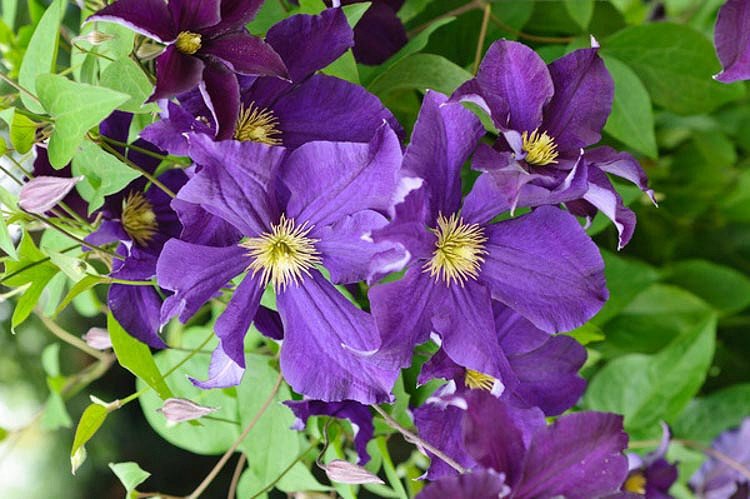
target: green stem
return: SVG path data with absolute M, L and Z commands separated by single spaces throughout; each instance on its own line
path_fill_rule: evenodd
M 482 21 L 475 54 L 475 58 L 473 68 L 473 73 L 476 74 L 479 68 L 481 62 L 487 31 L 489 19 L 491 15 L 491 4 L 488 3 L 484 5 Z
M 80 238 L 72 234 L 65 229 L 55 224 L 48 218 L 23 210 L 23 212 L 29 215 L 33 218 L 56 230 L 69 238 L 94 251 L 100 252 L 117 259 L 124 260 L 124 257 L 110 250 L 91 244 Z
M 134 286 L 154 286 L 156 283 L 153 281 L 141 281 L 127 280 L 108 277 L 106 282 L 113 284 L 118 284 Z M 92 275 L 92 277 L 98 277 L 93 275 Z
M 269 491 L 298 463 L 312 450 L 318 446 L 318 442 L 313 442 L 309 447 L 296 457 L 296 459 L 289 464 L 275 479 L 254 495 L 249 498 L 251 499 L 255 499 Z
M 95 349 L 91 347 L 84 341 L 68 332 L 51 319 L 39 312 L 38 316 L 44 325 L 57 337 L 66 343 L 78 349 L 99 360 L 103 360 L 108 354 Z
M 162 160 L 162 161 L 168 158 L 168 156 L 160 154 L 138 146 L 117 140 L 111 138 L 104 135 L 98 136 L 103 140 L 111 144 L 133 150 L 156 159 Z
M 137 171 L 145 177 L 151 182 L 172 198 L 176 198 L 176 194 L 160 181 L 153 175 L 134 163 L 124 156 L 111 146 L 108 144 L 100 141 L 98 142 L 103 149 L 113 155 L 129 167 Z
M 22 86 L 12 80 L 2 73 L 0 73 L 0 80 L 4 81 L 21 92 L 26 94 L 34 100 L 41 105 L 41 102 L 38 97 L 28 90 Z
M 0 279 L 0 284 L 36 266 L 50 261 L 51 257 L 47 257 L 33 262 L 5 276 Z M 60 251 L 60 253 L 67 253 L 76 249 L 80 247 L 77 243 L 76 245 L 66 248 Z
M 376 439 L 378 448 L 383 461 L 383 467 L 387 478 L 392 489 L 398 494 L 401 499 L 408 499 L 408 495 L 397 473 L 389 453 L 387 446 L 387 441 L 385 437 L 381 436 Z

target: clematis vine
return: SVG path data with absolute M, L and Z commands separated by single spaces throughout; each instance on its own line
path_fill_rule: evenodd
M 410 256 L 404 277 L 394 282 L 373 286 L 370 291 L 371 307 L 383 339 L 382 354 L 401 366 L 409 366 L 413 348 L 429 339 L 432 332 L 439 336 L 443 353 L 460 366 L 498 380 L 508 389 L 513 390 L 519 381 L 499 340 L 493 315 L 493 300 L 516 312 L 542 331 L 551 333 L 573 329 L 592 317 L 607 299 L 603 273 L 603 262 L 596 247 L 573 216 L 557 208 L 543 207 L 516 219 L 491 224 L 492 215 L 483 217 L 461 211 L 461 168 L 483 133 L 479 120 L 461 105 L 448 103 L 447 97 L 432 91 L 427 93 L 403 161 L 402 174 L 414 188 L 395 209 L 395 219 L 387 227 L 373 232 L 373 241 L 402 245 Z M 484 194 L 473 190 L 464 203 Z
M 653 192 L 648 188 L 646 176 L 637 161 L 627 153 L 619 153 L 608 146 L 583 151 L 599 142 L 602 129 L 610 112 L 614 94 L 614 84 L 596 48 L 577 50 L 547 65 L 532 49 L 520 43 L 502 40 L 494 43 L 486 53 L 476 77 L 458 88 L 450 100 L 474 103 L 490 115 L 500 135 L 493 146 L 481 145 L 473 159 L 473 168 L 484 173 L 477 180 L 475 189 L 483 194 L 465 202 L 464 214 L 482 217 L 517 208 L 566 203 L 571 213 L 591 219 L 599 210 L 613 221 L 619 233 L 619 248 L 625 246 L 631 238 L 635 227 L 635 214 L 626 207 L 606 174 L 612 174 L 634 183 L 653 199 Z
M 166 45 L 166 49 L 156 60 L 156 86 L 149 100 L 168 99 L 198 87 L 216 122 L 221 123 L 221 116 L 236 116 L 239 111 L 239 88 L 235 73 L 250 75 L 265 75 L 287 78 L 287 70 L 280 56 L 264 41 L 249 34 L 244 26 L 255 17 L 262 4 L 263 0 L 202 0 L 198 2 L 187 0 L 118 0 L 90 17 L 88 21 L 105 21 L 118 23 Z
M 224 386 L 237 381 L 245 364 L 243 338 L 255 317 L 264 290 L 269 284 L 275 292 L 280 319 L 283 337 L 280 368 L 293 389 L 311 398 L 329 401 L 355 400 L 364 403 L 389 400 L 390 389 L 399 370 L 376 354 L 381 342 L 372 317 L 355 306 L 333 286 L 364 280 L 377 271 L 387 247 L 367 241 L 367 234 L 386 225 L 384 214 L 393 206 L 402 151 L 395 133 L 385 124 L 368 144 L 311 142 L 289 152 L 279 146 L 237 141 L 214 142 L 206 135 L 194 135 L 189 153 L 201 169 L 178 194 L 178 199 L 199 205 L 207 212 L 233 225 L 242 238 L 224 247 L 205 246 L 174 239 L 167 242 L 156 266 L 159 285 L 175 293 L 163 303 L 162 323 L 176 315 L 184 322 L 234 278 L 246 273 L 214 328 L 221 342 L 214 355 L 210 372 L 217 376 L 198 384 L 205 387 Z M 327 269 L 331 283 L 318 268 Z

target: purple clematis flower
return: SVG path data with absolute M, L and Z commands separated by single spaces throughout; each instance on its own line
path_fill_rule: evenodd
M 665 458 L 669 445 L 671 436 L 669 427 L 662 422 L 663 434 L 660 446 L 653 452 L 643 457 L 636 454 L 627 454 L 630 471 L 623 487 L 625 491 L 644 495 L 646 499 L 672 499 L 669 490 L 678 478 L 678 471 L 676 465 L 668 462 Z
M 106 21 L 119 23 L 137 32 L 167 45 L 166 49 L 156 60 L 156 87 L 149 100 L 167 99 L 188 91 L 198 86 L 206 104 L 219 123 L 219 117 L 229 115 L 235 116 L 239 111 L 239 88 L 235 74 L 264 75 L 288 78 L 287 70 L 280 56 L 264 41 L 249 34 L 244 26 L 256 16 L 263 0 L 202 0 L 198 2 L 186 0 L 119 0 L 89 17 L 89 21 Z
M 588 499 L 618 492 L 627 475 L 627 460 L 621 452 L 627 447 L 627 434 L 623 431 L 622 416 L 606 413 L 584 412 L 563 416 L 548 426 L 540 409 L 519 409 L 480 390 L 468 393 L 451 407 L 459 412 L 460 438 L 444 441 L 441 435 L 432 433 L 419 426 L 420 436 L 452 457 L 463 455 L 461 464 L 473 471 L 468 474 L 444 478 L 434 482 L 418 495 L 418 499 L 434 499 L 447 497 L 528 499 L 544 497 L 564 497 L 570 499 Z
M 193 136 L 189 154 L 202 169 L 182 188 L 177 198 L 201 206 L 204 210 L 234 226 L 243 239 L 229 246 L 213 247 L 171 239 L 164 247 L 157 266 L 158 284 L 176 293 L 165 301 L 162 311 L 163 322 L 176 315 L 184 322 L 233 278 L 247 272 L 215 326 L 220 343 L 212 363 L 214 374 L 220 374 L 223 368 L 232 373 L 235 381 L 245 365 L 243 339 L 255 317 L 262 294 L 268 283 L 275 289 L 283 334 L 281 369 L 293 389 L 311 398 L 327 401 L 355 400 L 364 403 L 387 400 L 398 370 L 375 355 L 381 343 L 372 317 L 349 302 L 317 268 L 324 265 L 336 284 L 356 282 L 372 274 L 371 262 L 387 248 L 367 240 L 367 234 L 388 223 L 382 214 L 392 207 L 402 153 L 397 136 L 384 124 L 369 144 L 310 142 L 288 153 L 284 148 L 251 142 L 215 141 L 204 135 Z M 225 379 L 213 379 L 201 386 L 221 386 Z
M 355 44 L 352 52 L 358 62 L 367 65 L 378 65 L 383 63 L 402 48 L 408 41 L 407 34 L 403 24 L 396 13 L 403 5 L 405 0 L 373 0 L 371 5 L 354 28 L 354 34 Z M 347 5 L 361 2 L 364 0 L 342 0 L 341 5 Z
M 516 219 L 490 224 L 490 218 L 461 212 L 461 167 L 483 133 L 478 118 L 460 105 L 448 103 L 446 96 L 428 91 L 403 160 L 402 174 L 416 189 L 409 192 L 395 210 L 395 219 L 390 225 L 373 233 L 373 240 L 401 244 L 411 257 L 402 280 L 372 287 L 370 293 L 371 307 L 383 339 L 382 354 L 402 366 L 409 366 L 414 346 L 427 341 L 433 331 L 441 338 L 441 346 L 447 356 L 460 366 L 499 380 L 508 389 L 518 381 L 498 339 L 493 313 L 492 299 L 498 301 L 519 314 L 537 328 L 548 333 L 570 330 L 585 322 L 599 310 L 608 297 L 603 274 L 603 262 L 596 247 L 573 216 L 557 208 L 543 207 Z M 482 192 L 471 191 L 466 204 Z
M 386 119 L 394 130 L 400 131 L 400 126 L 388 109 L 383 106 L 379 99 L 359 86 L 331 76 L 315 73 L 337 59 L 353 45 L 353 34 L 342 9 L 327 9 L 319 15 L 295 15 L 276 24 L 267 32 L 266 41 L 283 59 L 289 71 L 289 82 L 272 77 L 240 77 L 240 108 L 233 114 L 217 116 L 217 123 L 211 118 L 212 114 L 196 90 L 180 97 L 181 106 L 169 102 L 162 120 L 150 126 L 143 132 L 143 136 L 174 154 L 185 155 L 188 147 L 187 134 L 193 132 L 209 134 L 220 140 L 231 139 L 256 142 L 295 148 L 304 143 L 317 140 L 356 142 L 368 142 Z
M 367 406 L 354 401 L 335 402 L 331 403 L 314 400 L 304 400 L 300 401 L 285 401 L 285 405 L 290 408 L 297 418 L 293 428 L 300 431 L 304 430 L 307 420 L 312 416 L 329 416 L 341 419 L 349 419 L 354 433 L 354 441 L 358 456 L 358 464 L 363 465 L 370 461 L 370 456 L 367 450 L 367 445 L 374 435 L 374 427 L 372 414 Z
M 711 448 L 727 457 L 721 460 L 710 456 L 690 480 L 690 486 L 701 499 L 746 499 L 750 493 L 750 480 L 747 475 L 738 471 L 736 464 L 746 469 L 750 468 L 750 418 L 746 418 L 738 428 L 727 431 L 719 435 L 714 441 Z M 735 466 L 728 465 L 726 458 L 731 459 Z
M 600 210 L 615 223 L 619 233 L 619 246 L 623 247 L 631 239 L 635 225 L 635 215 L 624 203 L 605 173 L 610 173 L 632 182 L 653 198 L 653 192 L 648 189 L 646 176 L 637 161 L 627 153 L 619 153 L 608 147 L 600 147 L 584 153 L 584 149 L 597 143 L 611 109 L 614 93 L 614 84 L 596 48 L 576 50 L 547 66 L 533 50 L 520 43 L 502 40 L 494 43 L 486 53 L 476 77 L 457 89 L 451 100 L 475 103 L 489 114 L 501 134 L 493 147 L 481 145 L 474 158 L 473 167 L 483 173 L 474 188 L 486 194 L 467 202 L 464 208 L 466 215 L 483 216 L 517 208 L 566 203 L 573 214 L 590 218 Z
M 724 83 L 731 83 L 737 81 L 750 79 L 750 0 L 729 0 L 720 8 L 716 23 L 714 37 L 716 52 L 724 69 L 713 78 Z

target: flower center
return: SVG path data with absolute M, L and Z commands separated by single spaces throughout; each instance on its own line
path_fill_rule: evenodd
M 527 154 L 525 160 L 529 164 L 541 166 L 558 163 L 556 159 L 558 157 L 557 146 L 553 138 L 545 132 L 539 133 L 538 128 L 532 132 L 523 132 L 522 137 L 522 147 Z
M 622 489 L 627 492 L 632 492 L 640 494 L 646 494 L 646 483 L 647 481 L 644 475 L 640 472 L 635 472 L 628 477 Z
M 271 231 L 254 238 L 249 238 L 239 244 L 250 251 L 246 254 L 254 259 L 246 269 L 252 272 L 253 276 L 262 270 L 262 280 L 264 285 L 272 283 L 276 291 L 283 291 L 291 283 L 299 285 L 305 275 L 310 276 L 310 269 L 321 263 L 320 255 L 315 246 L 318 240 L 307 237 L 313 226 L 309 226 L 305 223 L 297 226 L 294 219 L 287 219 L 283 214 L 278 224 L 271 226 Z
M 492 377 L 488 375 L 471 369 L 467 369 L 465 375 L 465 386 L 470 389 L 475 390 L 479 390 L 492 391 L 496 380 Z
M 257 142 L 272 145 L 280 145 L 282 140 L 278 137 L 281 133 L 277 128 L 279 122 L 271 110 L 255 107 L 253 102 L 246 108 L 241 108 L 234 135 L 234 139 L 242 142 L 249 141 Z
M 148 243 L 158 231 L 158 222 L 152 205 L 142 192 L 132 192 L 123 200 L 122 209 L 121 224 L 128 235 L 138 244 L 145 247 Z
M 448 286 L 453 282 L 462 285 L 470 278 L 477 279 L 481 264 L 485 261 L 482 255 L 487 253 L 484 249 L 484 244 L 487 240 L 481 227 L 477 224 L 466 224 L 454 213 L 449 219 L 440 214 L 437 221 L 438 227 L 433 230 L 437 238 L 432 258 L 423 268 L 425 272 L 429 271 L 431 277 L 435 278 L 437 283 L 441 278 Z
M 176 46 L 177 50 L 182 53 L 188 55 L 194 55 L 202 46 L 202 37 L 200 34 L 189 31 L 182 31 L 177 35 Z

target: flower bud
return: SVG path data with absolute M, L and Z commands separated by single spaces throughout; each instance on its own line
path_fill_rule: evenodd
M 74 41 L 85 41 L 89 43 L 94 46 L 98 46 L 107 41 L 114 39 L 113 35 L 94 30 L 84 35 L 79 36 L 74 39 Z
M 161 408 L 156 410 L 163 414 L 167 421 L 168 425 L 174 425 L 181 422 L 198 419 L 208 414 L 215 412 L 218 408 L 207 407 L 199 405 L 187 399 L 174 398 L 170 398 L 166 400 Z
M 36 214 L 43 214 L 50 210 L 62 200 L 74 187 L 79 182 L 85 178 L 82 176 L 70 178 L 45 176 L 40 176 L 31 180 L 23 186 L 20 192 L 18 204 L 20 208 L 28 212 Z
M 97 350 L 105 350 L 112 347 L 112 343 L 108 332 L 105 328 L 91 327 L 88 331 L 82 338 L 89 346 Z
M 362 467 L 343 460 L 334 460 L 323 466 L 323 469 L 331 481 L 346 484 L 361 484 L 374 483 L 381 484 L 385 483 L 379 477 Z

